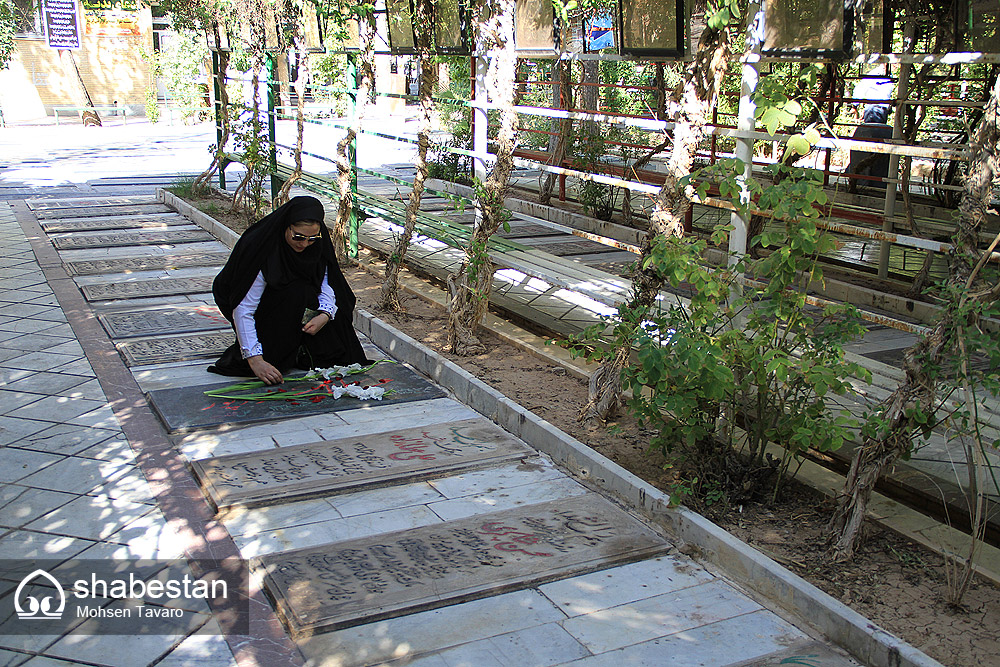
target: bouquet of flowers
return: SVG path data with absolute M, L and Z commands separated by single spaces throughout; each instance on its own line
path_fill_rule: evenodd
M 383 386 L 392 380 L 384 379 L 368 385 L 363 385 L 359 382 L 345 382 L 344 378 L 354 375 L 366 373 L 381 363 L 397 363 L 393 360 L 383 359 L 366 366 L 356 364 L 311 370 L 301 377 L 287 378 L 282 385 L 267 385 L 259 380 L 249 380 L 221 388 L 205 391 L 205 395 L 219 399 L 257 401 L 291 401 L 306 400 L 317 402 L 329 398 L 338 399 L 345 395 L 361 400 L 380 400 L 386 395 L 393 393 L 393 389 L 388 389 Z

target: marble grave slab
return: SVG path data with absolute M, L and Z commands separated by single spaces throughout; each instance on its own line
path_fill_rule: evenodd
M 594 241 L 569 236 L 564 238 L 555 238 L 525 239 L 520 242 L 533 248 L 557 256 L 566 256 L 608 252 L 614 248 Z
M 27 201 L 28 206 L 34 211 L 87 207 L 132 205 L 141 204 L 159 204 L 154 197 L 146 196 L 112 196 L 110 197 L 85 197 L 50 199 L 31 199 Z
M 513 220 L 509 223 L 511 228 L 509 232 L 505 232 L 501 228 L 496 235 L 502 238 L 513 239 L 517 238 L 544 237 L 560 236 L 568 241 L 570 237 L 566 233 L 545 225 L 538 223 Z
M 173 230 L 149 232 L 129 232 L 73 236 L 64 236 L 51 238 L 53 244 L 58 250 L 114 247 L 140 245 L 156 245 L 211 241 L 216 240 L 214 236 L 208 232 L 201 229 L 191 230 Z
M 176 213 L 170 207 L 160 203 L 150 203 L 146 204 L 134 204 L 56 208 L 45 210 L 40 210 L 35 213 L 37 220 L 72 217 L 90 217 L 120 215 L 137 215 L 157 213 Z
M 221 329 L 230 329 L 230 325 L 215 305 L 201 304 L 178 304 L 133 310 L 98 314 L 98 319 L 112 339 L 145 336 L 164 335 Z
M 465 212 L 470 210 L 470 206 L 462 207 L 458 203 L 444 199 L 429 199 L 423 198 L 419 209 L 423 212 L 435 212 L 446 211 Z
M 186 294 L 194 294 L 211 292 L 214 275 L 182 278 L 170 278 L 140 281 L 129 281 L 81 285 L 80 288 L 86 300 L 91 301 L 167 296 Z
M 402 484 L 444 475 L 474 466 L 486 466 L 535 455 L 534 451 L 486 419 L 480 418 L 447 423 L 248 453 L 243 453 L 195 461 L 192 466 L 206 493 L 217 509 L 238 505 L 251 506 L 276 502 L 288 502 L 315 495 L 359 490 L 367 487 Z
M 129 367 L 151 364 L 175 362 L 202 358 L 211 359 L 217 357 L 235 341 L 235 334 L 230 330 L 178 336 L 128 339 L 115 345 Z
M 128 273 L 144 271 L 211 266 L 217 266 L 221 268 L 229 257 L 229 252 L 219 252 L 217 253 L 199 253 L 180 255 L 151 255 L 139 257 L 129 257 L 74 261 L 68 262 L 65 266 L 70 275 L 90 275 Z
M 81 231 L 90 231 L 136 229 L 165 229 L 171 226 L 184 225 L 192 225 L 191 221 L 180 215 L 169 215 L 106 217 L 82 218 L 52 220 L 43 222 L 42 227 L 48 233 L 55 233 Z
M 474 211 L 465 210 L 465 212 L 441 212 L 433 214 L 437 217 L 441 217 L 446 219 L 453 223 L 467 225 L 475 223 L 476 215 Z
M 264 584 L 284 622 L 295 637 L 308 635 L 445 606 L 576 575 L 656 555 L 669 547 L 669 542 L 645 525 L 598 494 L 589 494 L 390 533 L 268 555 L 250 561 L 252 570 L 265 573 Z
M 433 399 L 445 396 L 444 391 L 404 365 L 395 363 L 382 363 L 365 373 L 348 376 L 344 381 L 347 385 L 356 383 L 362 386 L 381 385 L 388 391 L 381 400 L 362 400 L 348 396 L 336 399 L 324 396 L 263 401 L 234 398 L 228 399 L 213 398 L 203 394 L 207 390 L 223 388 L 241 380 L 236 377 L 227 383 L 162 389 L 149 392 L 150 403 L 171 432 L 178 432 L 220 426 L 277 420 L 314 414 L 362 408 L 376 409 L 381 405 Z M 325 381 L 321 379 L 309 382 L 287 382 L 271 389 L 287 393 L 309 391 L 331 393 L 334 380 Z M 227 332 L 231 344 L 235 335 Z

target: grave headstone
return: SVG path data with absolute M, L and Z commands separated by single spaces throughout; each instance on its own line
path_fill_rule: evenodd
M 174 213 L 173 209 L 163 204 L 154 203 L 134 204 L 99 206 L 89 206 L 65 208 L 56 208 L 37 211 L 35 215 L 38 220 L 46 219 L 75 217 L 88 217 L 122 215 L 139 215 L 157 213 Z
M 111 338 L 123 338 L 172 334 L 219 329 L 229 329 L 231 325 L 222 315 L 217 307 L 204 304 L 177 304 L 167 306 L 109 313 L 99 313 L 97 317 Z
M 169 278 L 156 280 L 134 281 L 81 285 L 80 288 L 87 301 L 94 301 L 165 296 L 211 292 L 214 276 L 200 276 L 184 278 Z
M 26 202 L 31 210 L 36 211 L 63 209 L 71 209 L 85 207 L 116 206 L 144 204 L 158 204 L 154 198 L 147 196 L 132 196 L 116 197 L 84 197 L 49 199 L 30 199 Z
M 189 335 L 125 340 L 115 345 L 125 360 L 127 366 L 133 366 L 180 361 L 203 358 L 210 359 L 218 356 L 235 341 L 235 335 L 231 330 Z
M 561 256 L 589 254 L 594 253 L 605 253 L 612 249 L 611 247 L 591 240 L 570 238 L 543 238 L 520 241 L 524 244 L 552 255 Z
M 475 212 L 467 210 L 464 212 L 441 212 L 436 214 L 437 217 L 440 217 L 457 224 L 461 224 L 465 225 L 474 223 L 476 218 Z
M 191 225 L 191 221 L 179 215 L 164 214 L 151 216 L 102 217 L 75 219 L 63 219 L 47 221 L 42 224 L 43 229 L 48 233 L 55 233 L 81 231 L 118 230 L 130 229 L 162 229 L 180 225 Z
M 293 636 L 308 635 L 431 609 L 588 572 L 655 555 L 670 547 L 664 538 L 601 496 L 590 494 L 386 534 L 268 555 L 251 561 L 251 569 L 265 573 L 265 585 Z
M 533 451 L 492 423 L 482 418 L 320 442 L 194 461 L 193 468 L 206 493 L 218 509 L 236 505 L 252 506 L 272 502 L 288 502 L 321 493 L 337 493 L 390 484 L 402 484 L 446 474 L 473 466 L 485 466 L 533 455 Z
M 420 210 L 424 212 L 455 211 L 459 211 L 459 204 L 451 201 L 440 199 L 421 200 Z
M 567 240 L 571 240 L 565 233 L 548 226 L 539 223 L 527 222 L 523 222 L 514 220 L 509 223 L 511 230 L 508 232 L 501 230 L 497 232 L 497 236 L 510 239 L 517 238 L 544 237 L 561 236 Z
M 54 247 L 60 250 L 114 247 L 124 246 L 172 244 L 211 241 L 216 240 L 214 236 L 208 232 L 200 229 L 194 230 L 174 230 L 151 232 L 118 233 L 100 234 L 81 236 L 66 236 L 51 238 Z
M 247 400 L 234 394 L 234 398 L 212 398 L 204 394 L 205 390 L 220 389 L 235 383 L 237 378 L 228 383 L 156 390 L 149 393 L 151 404 L 171 432 L 215 427 L 224 424 L 241 424 L 282 419 L 326 412 L 363 408 L 376 409 L 381 405 L 439 398 L 445 395 L 442 390 L 402 364 L 381 363 L 365 373 L 347 376 L 342 383 L 349 384 L 356 383 L 361 386 L 380 385 L 388 391 L 381 400 L 362 400 L 348 396 L 332 399 L 334 380 L 292 381 L 296 376 L 286 375 L 286 383 L 270 388 L 275 392 L 289 393 L 290 398 L 280 400 Z M 293 395 L 311 392 L 325 395 L 299 398 Z M 233 333 L 228 333 L 230 344 L 234 339 Z
M 90 275 L 128 273 L 144 271 L 211 266 L 222 267 L 228 258 L 229 252 L 220 252 L 216 253 L 200 253 L 181 255 L 152 255 L 140 257 L 130 257 L 75 261 L 69 262 L 65 265 L 68 272 L 72 275 Z

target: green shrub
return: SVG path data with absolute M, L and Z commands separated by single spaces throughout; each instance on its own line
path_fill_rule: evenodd
M 823 278 L 816 256 L 833 248 L 834 239 L 817 228 L 818 207 L 825 202 L 820 177 L 799 168 L 777 185 L 748 183 L 762 207 L 772 209 L 776 217 L 785 220 L 784 232 L 763 235 L 762 245 L 775 248 L 766 258 L 725 267 L 706 266 L 702 259 L 709 243 L 703 239 L 657 238 L 641 270 L 670 286 L 673 295 L 651 311 L 637 311 L 629 304 L 621 306 L 615 319 L 592 328 L 568 346 L 598 361 L 622 344 L 633 347 L 632 363 L 623 370 L 623 387 L 632 393 L 626 404 L 634 416 L 658 431 L 651 445 L 667 453 L 682 475 L 678 489 L 704 501 L 736 503 L 776 493 L 790 464 L 808 449 L 837 450 L 860 424 L 837 401 L 852 392 L 850 378 L 870 379 L 869 371 L 845 360 L 843 345 L 864 332 L 851 305 L 833 305 L 820 309 L 807 306 L 805 293 L 795 288 L 806 280 Z M 735 196 L 741 164 L 730 161 L 702 172 L 699 187 L 707 187 L 709 175 L 724 191 Z M 768 455 L 765 449 L 770 442 L 784 448 L 780 459 Z M 721 227 L 713 234 L 713 242 L 723 243 L 727 230 Z M 741 292 L 736 288 L 741 275 L 751 279 Z

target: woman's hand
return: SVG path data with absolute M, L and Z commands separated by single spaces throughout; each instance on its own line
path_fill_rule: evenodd
M 308 334 L 315 335 L 320 330 L 329 322 L 331 318 L 329 314 L 325 312 L 321 312 L 312 318 L 302 327 L 302 331 Z
M 256 377 L 267 385 L 279 384 L 283 382 L 283 376 L 279 370 L 264 359 L 262 355 L 255 355 L 246 359 Z

